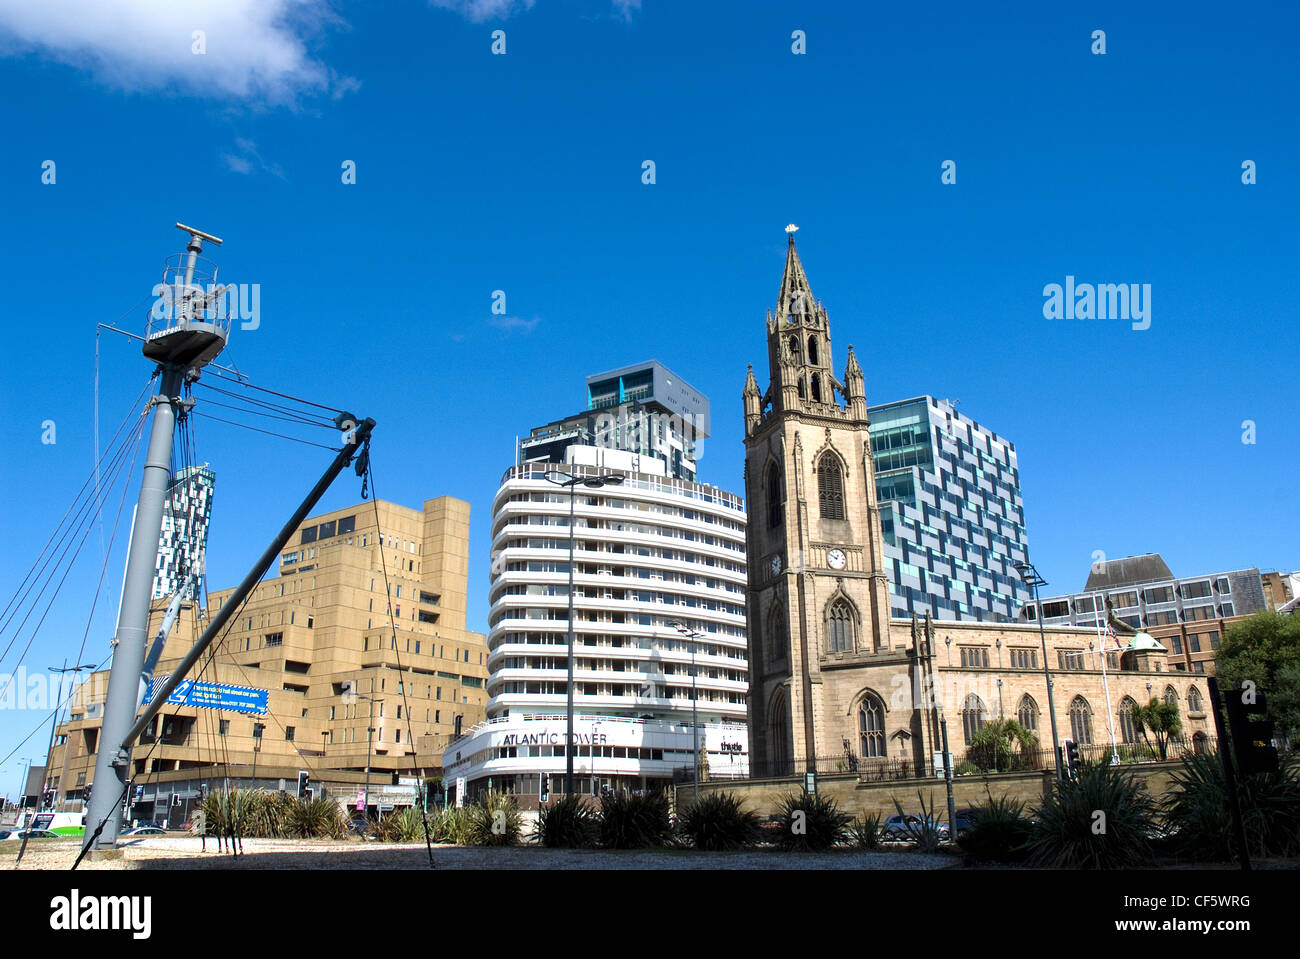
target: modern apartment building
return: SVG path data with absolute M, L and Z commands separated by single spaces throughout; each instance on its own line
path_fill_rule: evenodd
M 605 788 L 651 789 L 692 771 L 697 757 L 711 778 L 744 775 L 747 767 L 745 587 L 745 508 L 740 497 L 695 480 L 694 442 L 707 431 L 707 401 L 657 363 L 589 378 L 589 411 L 536 430 L 520 444 L 519 463 L 504 474 L 493 508 L 487 719 L 449 747 L 443 761 L 448 787 L 462 780 L 469 797 L 489 787 L 513 792 L 531 804 L 549 775 L 550 792 L 561 793 L 566 765 L 569 577 L 574 579 L 574 791 L 589 793 Z M 613 474 L 624 477 L 618 485 L 562 487 L 553 481 Z M 570 509 L 574 517 L 573 567 L 570 571 Z M 673 388 L 690 398 L 690 406 L 663 392 Z M 628 383 L 650 385 L 637 396 Z
M 160 533 L 160 539 L 152 594 L 154 599 L 168 599 L 180 590 L 185 600 L 193 600 L 201 594 L 215 477 L 215 473 L 206 465 L 180 469 L 169 485 Z
M 1012 566 L 1026 558 L 1027 545 L 1015 445 L 960 413 L 949 401 L 923 396 L 868 408 L 871 441 L 893 617 L 931 614 L 937 620 L 1011 622 L 1031 595 Z
M 487 674 L 485 636 L 466 630 L 469 504 L 442 496 L 417 509 L 375 500 L 305 520 L 281 555 L 277 572 L 258 584 L 192 677 L 200 685 L 188 696 L 175 694 L 133 751 L 134 819 L 160 817 L 174 800 L 186 811 L 198 798 L 202 784 L 227 781 L 278 788 L 307 771 L 311 783 L 354 806 L 368 776 L 374 791 L 423 775 L 438 776 L 443 746 L 484 717 Z M 50 758 L 52 783 L 62 803 L 81 800 L 92 779 L 107 673 L 97 673 L 77 691 Z M 209 594 L 205 610 L 189 604 L 165 646 L 156 677 L 166 676 L 233 591 L 224 590 Z M 156 602 L 150 629 L 157 629 L 165 601 Z M 374 792 L 368 797 L 372 813 L 382 804 Z
M 1234 621 L 1267 608 L 1264 581 L 1258 567 L 1190 577 L 1176 577 L 1161 556 L 1153 553 L 1094 563 L 1082 592 L 1040 599 L 1045 626 L 1094 626 L 1105 618 L 1105 603 L 1108 598 L 1118 619 L 1149 634 L 1168 649 L 1171 669 L 1193 672 L 1213 672 L 1213 658 L 1228 625 Z M 1037 609 L 1030 601 L 1022 612 L 1022 619 L 1034 621 Z
M 633 468 L 654 475 L 667 475 L 694 482 L 703 439 L 709 435 L 709 404 L 704 396 L 657 361 L 650 361 L 587 377 L 587 407 L 581 412 L 533 429 L 518 445 L 518 463 L 562 463 L 573 448 L 578 463 L 595 456 L 582 450 L 616 450 L 634 455 Z M 663 466 L 653 465 L 649 460 L 658 460 Z

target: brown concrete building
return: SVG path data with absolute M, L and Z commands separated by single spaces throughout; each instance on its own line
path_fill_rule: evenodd
M 814 298 L 794 244 L 792 228 L 776 312 L 766 319 L 770 385 L 761 392 L 751 366 L 744 389 L 748 529 L 751 767 L 755 776 L 894 768 L 894 774 L 932 775 L 946 726 L 950 750 L 960 764 L 971 734 L 997 715 L 1017 718 L 1035 733 L 1050 758 L 1052 737 L 1043 654 L 1053 674 L 1052 696 L 1060 739 L 1108 749 L 1112 725 L 1119 744 L 1137 740 L 1128 712 L 1130 705 L 1161 696 L 1179 701 L 1187 739 L 1201 745 L 1208 734 L 1204 680 L 1170 669 L 1164 648 L 1139 634 L 1132 651 L 1110 653 L 1103 677 L 1097 629 L 1047 627 L 1040 638 L 1039 624 L 891 621 L 863 373 L 851 347 L 842 382 L 834 372 L 827 310 Z
M 368 764 L 376 789 L 404 777 L 439 775 L 443 748 L 451 739 L 485 717 L 486 637 L 466 629 L 469 504 L 442 496 L 414 509 L 378 500 L 307 519 L 282 552 L 277 573 L 258 584 L 191 677 L 197 681 L 266 691 L 266 714 L 182 705 L 165 707 L 133 752 L 133 785 L 146 789 L 140 800 L 150 807 L 153 794 L 169 801 L 174 791 L 188 807 L 198 794 L 198 784 L 218 775 L 274 788 L 287 778 L 295 789 L 299 770 L 347 795 L 363 784 Z M 79 687 L 50 757 L 51 783 L 62 806 L 78 804 L 92 778 L 107 672 Z M 210 592 L 206 612 L 187 606 L 167 641 L 156 675 L 166 676 L 233 591 Z M 153 612 L 151 631 L 159 629 L 165 601 Z M 154 818 L 149 808 L 134 818 Z

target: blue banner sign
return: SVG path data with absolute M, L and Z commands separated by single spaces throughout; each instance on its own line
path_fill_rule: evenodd
M 169 704 L 218 709 L 241 713 L 266 714 L 268 709 L 268 691 L 263 689 L 189 680 L 181 682 L 167 699 Z M 150 681 L 146 702 L 152 701 L 156 686 L 161 680 Z

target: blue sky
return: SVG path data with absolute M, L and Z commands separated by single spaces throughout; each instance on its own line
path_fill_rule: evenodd
M 814 291 L 829 309 L 837 368 L 855 345 L 873 404 L 926 393 L 960 400 L 963 412 L 1017 444 L 1031 555 L 1055 592 L 1080 588 L 1096 550 L 1113 557 L 1158 550 L 1180 576 L 1243 567 L 1295 569 L 1297 440 L 1293 333 L 1299 299 L 1294 48 L 1300 7 L 1262 2 L 1246 17 L 1211 3 L 997 4 L 942 2 L 881 12 L 866 4 L 678 3 L 593 0 L 357 3 L 127 0 L 107 19 L 87 0 L 0 10 L 4 148 L 0 153 L 0 254 L 7 296 L 1 376 L 11 429 L 0 472 L 5 514 L 0 594 L 6 601 L 91 468 L 96 322 L 137 330 L 164 257 L 182 249 L 177 219 L 226 238 L 209 252 L 228 282 L 261 284 L 261 327 L 235 331 L 227 354 L 255 383 L 375 417 L 374 463 L 379 496 L 411 505 L 447 492 L 473 504 L 470 626 L 486 627 L 488 509 L 518 433 L 581 407 L 585 375 L 655 356 L 712 399 L 714 432 L 700 464 L 703 479 L 739 492 L 743 460 L 740 394 L 748 361 L 766 383 L 763 315 L 774 303 L 791 220 Z M 197 424 L 198 455 L 218 470 L 208 575 L 213 587 L 233 585 L 327 462 L 327 452 L 205 421 Z M 95 532 L 23 661 L 30 671 L 57 663 L 80 646 L 102 558 Z M 1152 324 L 1043 318 L 1044 285 L 1081 282 L 1151 284 Z M 100 338 L 100 416 L 107 437 L 151 373 L 135 342 Z M 122 565 L 120 544 L 107 561 L 108 593 L 90 625 L 87 657 L 105 657 Z M 0 758 L 42 718 L 31 710 L 0 710 Z M 42 736 L 0 768 L 4 791 L 17 786 L 19 758 L 42 754 Z M 360 482 L 345 476 L 320 508 L 357 502 Z M 13 673 L 31 629 L 0 660 L 0 673 Z M 491 314 L 493 290 L 506 291 L 507 316 Z M 490 53 L 495 29 L 506 31 L 506 55 Z M 343 161 L 356 161 L 357 184 L 341 183 Z M 955 161 L 957 183 L 940 183 L 943 161 Z M 793 30 L 806 32 L 806 54 L 791 53 Z M 1106 31 L 1106 54 L 1091 54 L 1095 29 Z M 205 30 L 206 54 L 193 54 L 193 29 Z M 56 183 L 41 184 L 43 161 L 55 161 Z M 1256 163 L 1257 184 L 1241 183 L 1245 160 Z M 641 183 L 644 160 L 656 163 L 656 183 Z M 57 442 L 41 443 L 44 421 L 55 421 Z

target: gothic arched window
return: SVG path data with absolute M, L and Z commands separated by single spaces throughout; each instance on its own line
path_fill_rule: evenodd
M 822 398 L 820 380 L 819 374 L 813 373 L 811 379 L 811 397 L 813 402 L 822 402 Z
M 781 469 L 774 462 L 768 466 L 766 473 L 766 491 L 769 529 L 781 526 L 783 519 L 782 502 L 783 494 L 781 474 Z
M 853 615 L 848 603 L 841 599 L 837 599 L 829 607 L 827 613 L 828 650 L 833 653 L 844 652 L 851 652 L 855 649 L 854 624 Z
M 1178 696 L 1175 688 L 1171 685 L 1169 685 L 1164 692 L 1163 699 L 1166 704 L 1177 706 L 1178 700 Z
M 797 382 L 797 394 L 799 399 L 801 400 L 805 398 L 805 389 L 803 379 L 801 376 Z
M 1118 711 L 1121 739 L 1122 743 L 1136 743 L 1138 739 L 1133 713 L 1137 706 L 1136 702 L 1129 696 L 1125 696 L 1120 702 Z
M 987 710 L 980 697 L 971 693 L 966 699 L 962 711 L 962 719 L 966 745 L 969 746 L 973 737 L 978 730 L 984 726 L 987 721 Z
M 1075 743 L 1081 745 L 1091 745 L 1093 741 L 1091 724 L 1092 712 L 1090 705 L 1082 696 L 1076 696 L 1070 706 L 1070 713 L 1072 736 Z
M 809 363 L 813 365 L 819 365 L 817 343 L 815 336 L 809 336 L 808 341 L 808 351 Z
M 1038 727 L 1039 710 L 1034 699 L 1027 694 L 1022 697 L 1017 710 L 1017 719 L 1021 726 L 1031 733 L 1037 733 Z
M 1197 713 L 1203 710 L 1201 695 L 1195 687 L 1189 687 L 1187 694 L 1187 711 L 1190 713 Z
M 788 343 L 791 356 L 797 361 L 800 354 L 800 344 L 798 335 L 790 336 Z
M 787 623 L 783 604 L 777 600 L 769 614 L 767 635 L 768 657 L 768 662 L 774 664 L 785 663 L 789 641 Z
M 861 757 L 866 758 L 887 758 L 887 752 L 883 703 L 873 694 L 868 693 L 863 699 L 858 712 Z
M 819 460 L 817 469 L 820 503 L 821 518 L 840 520 L 844 519 L 843 476 L 839 460 L 832 452 L 826 452 Z

